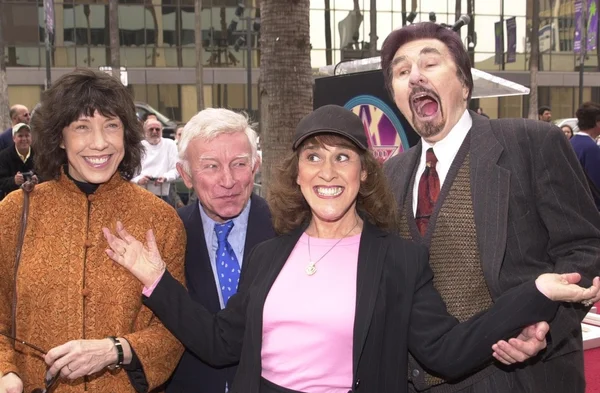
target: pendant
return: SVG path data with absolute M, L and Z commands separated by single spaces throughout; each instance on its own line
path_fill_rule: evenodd
M 305 271 L 307 275 L 311 276 L 315 274 L 317 270 L 314 262 L 310 262 L 308 266 L 306 267 Z

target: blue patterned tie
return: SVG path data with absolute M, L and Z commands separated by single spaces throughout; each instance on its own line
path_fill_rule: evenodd
M 221 224 L 216 223 L 214 228 L 218 242 L 216 256 L 216 264 L 220 287 L 224 305 L 226 305 L 230 297 L 236 293 L 240 275 L 240 266 L 236 256 L 227 238 L 234 225 L 233 221 L 228 221 L 227 223 Z

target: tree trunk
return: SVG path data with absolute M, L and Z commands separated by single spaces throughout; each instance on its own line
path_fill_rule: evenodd
M 120 49 L 119 34 L 118 11 L 118 0 L 109 0 L 109 25 L 110 47 L 110 60 L 112 69 L 112 73 L 114 77 L 120 80 Z
M 313 82 L 310 58 L 310 47 L 309 16 L 310 0 L 261 0 L 262 25 L 261 30 L 260 101 L 261 117 L 260 123 L 261 145 L 263 152 L 262 181 L 263 195 L 268 189 L 273 167 L 279 165 L 282 160 L 291 150 L 293 133 L 298 122 L 313 109 Z
M 196 86 L 197 106 L 197 110 L 200 111 L 204 109 L 203 82 L 203 57 L 202 34 L 201 16 L 202 6 L 202 0 L 195 0 L 195 44 L 196 66 Z
M 538 116 L 537 112 L 538 108 L 538 84 L 537 79 L 539 59 L 539 38 L 538 34 L 539 30 L 539 13 L 540 8 L 539 1 L 533 1 L 532 8 L 532 21 L 530 33 L 530 57 L 529 61 L 530 81 L 529 107 L 528 118 L 537 120 Z M 582 47 L 584 44 L 582 41 Z
M 377 32 L 377 13 L 376 0 L 371 0 L 370 3 L 370 44 L 369 42 L 370 54 L 369 52 L 370 57 L 375 57 L 377 53 L 377 39 L 378 41 Z
M 330 0 L 324 0 L 324 4 L 325 8 L 324 13 L 325 31 L 326 53 L 326 65 L 333 65 L 332 51 L 332 47 L 331 24 L 331 19 Z
M 3 28 L 2 17 L 4 15 L 4 0 L 0 0 L 0 132 L 10 127 L 11 121 L 9 114 L 9 106 L 8 89 L 6 73 L 5 50 L 5 45 L 3 35 Z

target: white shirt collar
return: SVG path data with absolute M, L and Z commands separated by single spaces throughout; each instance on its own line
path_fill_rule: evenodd
M 593 140 L 595 139 L 590 135 L 584 131 L 579 130 L 577 134 L 574 135 L 579 135 L 586 136 L 592 139 Z
M 450 166 L 465 138 L 472 126 L 472 119 L 467 109 L 465 111 L 459 120 L 444 139 L 433 144 L 430 144 L 422 138 L 422 144 L 421 161 L 424 165 L 426 152 L 431 146 L 438 160 L 438 163 L 436 167 L 442 185 Z M 444 172 L 442 177 L 440 170 Z
M 445 138 L 433 145 L 421 138 L 422 147 L 421 156 L 415 179 L 413 190 L 413 213 L 416 212 L 418 197 L 418 188 L 419 180 L 425 168 L 426 158 L 426 152 L 431 146 L 438 160 L 436 168 L 440 182 L 440 187 L 443 186 L 446 177 L 450 167 L 459 149 L 472 126 L 472 118 L 466 109 L 461 117 Z

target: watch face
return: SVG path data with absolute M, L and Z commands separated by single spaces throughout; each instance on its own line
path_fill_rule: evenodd
M 364 129 L 368 140 L 369 146 L 377 160 L 382 164 L 391 157 L 410 148 L 404 129 L 392 110 L 387 104 L 378 98 L 370 95 L 361 95 L 354 98 L 346 103 L 345 108 L 349 109 L 359 116 L 363 123 Z

